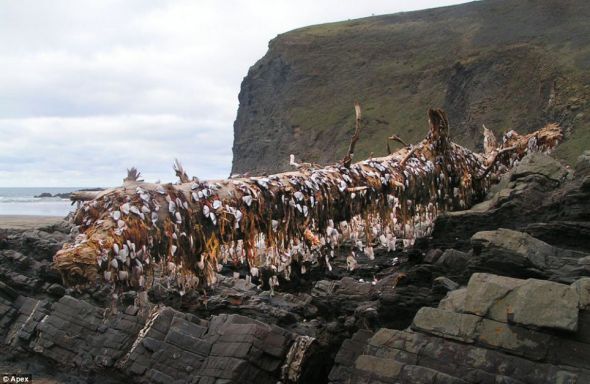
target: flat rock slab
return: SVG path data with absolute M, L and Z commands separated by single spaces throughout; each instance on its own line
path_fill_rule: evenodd
M 525 284 L 511 292 L 502 302 L 498 302 L 494 318 L 502 318 L 504 314 L 507 320 L 520 324 L 559 329 L 576 332 L 578 324 L 578 295 L 575 289 L 563 284 L 533 279 L 528 279 Z
M 417 313 L 411 326 L 412 330 L 442 337 L 446 339 L 486 346 L 490 348 L 504 350 L 512 354 L 523 356 L 532 360 L 542 360 L 546 355 L 551 336 L 547 334 L 522 327 L 496 321 L 470 314 L 464 314 L 446 311 L 436 308 L 430 308 L 424 307 Z
M 483 256 L 496 257 L 500 257 L 517 265 L 529 266 L 541 269 L 547 268 L 547 258 L 554 256 L 556 252 L 554 247 L 525 233 L 517 231 L 502 228 L 494 231 L 484 231 L 478 232 L 472 236 L 471 241 L 473 247 L 479 251 Z
M 463 311 L 501 322 L 518 324 L 526 326 L 543 327 L 569 331 L 577 331 L 578 317 L 579 296 L 575 287 L 548 281 L 533 279 L 523 280 L 494 275 L 477 273 L 472 276 L 468 284 Z
M 484 317 L 490 312 L 490 308 L 505 297 L 514 289 L 524 284 L 525 280 L 518 279 L 482 273 L 474 273 L 470 279 L 467 288 L 463 305 L 463 311 L 469 313 Z
M 447 293 L 446 297 L 441 300 L 439 304 L 439 308 L 447 311 L 458 312 L 464 312 L 465 301 L 467 293 L 467 288 L 461 288 Z
M 420 309 L 416 315 L 412 324 L 412 329 L 429 333 L 448 338 L 470 343 L 473 342 L 476 336 L 476 330 L 482 319 L 481 317 L 469 314 L 462 314 L 434 308 L 425 307 Z
M 579 309 L 586 310 L 590 309 L 590 278 L 585 277 L 578 280 L 572 284 L 572 288 L 576 289 L 579 299 Z
M 524 158 L 511 172 L 511 180 L 513 180 L 533 174 L 543 175 L 549 179 L 560 183 L 564 181 L 567 177 L 571 177 L 570 172 L 565 166 L 558 161 L 547 154 L 536 152 L 537 153 L 532 153 Z
M 589 345 L 538 331 L 482 318 L 475 330 L 476 342 L 468 343 L 436 335 L 427 331 L 381 329 L 368 339 L 357 334 L 350 340 L 345 341 L 343 348 L 348 349 L 353 339 L 358 354 L 344 360 L 337 359 L 330 375 L 330 383 L 335 384 L 364 383 L 426 383 L 430 384 L 485 383 L 503 383 L 508 384 L 541 383 L 545 384 L 564 383 L 590 383 L 590 374 L 588 362 Z M 433 309 L 422 313 L 432 319 L 440 310 Z M 463 314 L 457 316 L 476 316 Z

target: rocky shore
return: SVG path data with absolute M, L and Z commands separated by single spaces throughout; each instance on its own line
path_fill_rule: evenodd
M 449 213 L 438 218 L 431 238 L 419 240 L 413 249 L 391 252 L 376 248 L 374 260 L 360 259 L 357 270 L 347 272 L 344 257 L 329 272 L 317 268 L 282 283 L 272 294 L 223 270 L 216 286 L 207 291 L 182 294 L 166 284 L 153 285 L 146 298 L 133 292 L 118 292 L 115 298 L 107 285 L 85 290 L 63 286 L 61 278 L 50 266 L 52 257 L 64 241 L 70 241 L 76 232 L 65 222 L 32 230 L 0 229 L 0 371 L 30 373 L 46 382 L 91 383 L 569 383 L 590 383 L 590 153 L 584 154 L 572 170 L 547 156 L 536 154 L 525 159 L 492 190 L 486 201 L 467 211 Z
M 71 192 L 65 193 L 57 193 L 53 194 L 48 192 L 44 192 L 42 193 L 33 197 L 38 198 L 54 198 L 69 199 L 72 193 Z M 86 188 L 75 191 L 77 192 L 93 192 L 100 191 L 104 190 L 104 188 Z

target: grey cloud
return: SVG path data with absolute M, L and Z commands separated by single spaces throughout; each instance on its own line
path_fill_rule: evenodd
M 412 2 L 334 0 L 316 1 L 233 0 L 227 1 L 113 1 L 66 1 L 0 0 L 0 148 L 0 186 L 90 186 L 119 184 L 127 167 L 136 165 L 148 180 L 173 181 L 171 163 L 175 157 L 181 159 L 189 172 L 202 178 L 219 178 L 228 176 L 231 163 L 233 123 L 238 105 L 237 97 L 241 81 L 251 65 L 266 52 L 268 41 L 280 33 L 306 25 L 421 8 L 461 2 L 449 0 L 420 0 Z

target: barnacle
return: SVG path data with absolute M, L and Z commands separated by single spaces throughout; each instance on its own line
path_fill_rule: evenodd
M 534 133 L 522 136 L 512 131 L 504 137 L 502 147 L 490 149 L 494 142 L 487 131 L 487 154 L 477 154 L 450 141 L 447 115 L 441 110 L 429 110 L 430 130 L 425 140 L 409 148 L 404 148 L 388 156 L 351 163 L 352 154 L 340 163 L 323 167 L 297 165 L 299 170 L 263 177 L 233 178 L 229 181 L 191 181 L 178 161 L 173 166 L 182 183 L 164 185 L 143 182 L 128 176 L 123 186 L 104 191 L 81 203 L 73 218 L 83 236 L 78 236 L 73 244 L 67 244 L 54 256 L 54 264 L 69 285 L 105 281 L 129 289 L 144 290 L 153 280 L 149 273 L 156 265 L 168 282 L 174 282 L 185 292 L 202 284 L 215 284 L 222 262 L 249 269 L 249 279 L 261 277 L 260 269 L 269 270 L 266 282 L 273 288 L 279 285 L 278 274 L 289 279 L 292 263 L 299 263 L 301 274 L 306 272 L 305 263 L 319 263 L 331 270 L 330 260 L 335 248 L 347 240 L 354 247 L 347 259 L 348 269 L 355 269 L 358 258 L 374 258 L 374 248 L 377 244 L 395 251 L 398 242 L 408 248 L 417 237 L 429 235 L 438 212 L 469 207 L 482 198 L 489 188 L 493 174 L 500 173 L 531 150 L 547 151 L 556 146 L 562 136 L 559 126 L 551 124 Z

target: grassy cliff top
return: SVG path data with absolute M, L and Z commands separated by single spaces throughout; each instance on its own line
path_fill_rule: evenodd
M 237 119 L 235 123 L 234 172 L 288 170 L 288 153 L 294 153 L 303 160 L 324 163 L 340 159 L 344 154 L 353 130 L 353 100 L 359 100 L 363 105 L 365 124 L 357 149 L 356 159 L 385 154 L 385 138 L 395 133 L 408 142 L 416 142 L 426 134 L 426 108 L 439 105 L 448 111 L 454 140 L 471 148 L 482 146 L 482 123 L 499 134 L 511 129 L 528 133 L 551 121 L 559 122 L 566 129 L 568 138 L 556 151 L 559 156 L 571 162 L 584 149 L 590 148 L 590 36 L 590 3 L 585 1 L 553 1 L 489 0 L 448 7 L 305 27 L 280 35 L 270 42 L 267 54 L 252 67 L 243 82 Z

